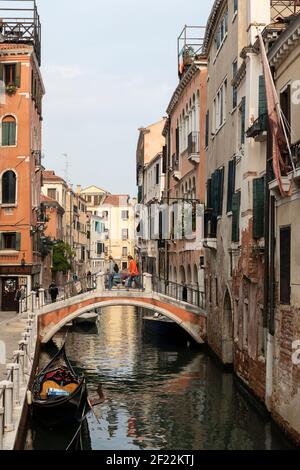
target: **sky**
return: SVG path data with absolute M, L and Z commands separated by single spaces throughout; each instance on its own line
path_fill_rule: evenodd
M 136 194 L 136 176 L 135 157 L 139 128 L 158 121 L 165 115 L 167 106 L 178 83 L 177 68 L 177 38 L 184 25 L 205 25 L 214 0 L 154 0 L 147 2 L 140 0 L 91 0 L 87 1 L 61 0 L 37 0 L 42 23 L 42 71 L 46 92 L 43 108 L 43 165 L 64 177 L 68 176 L 69 181 L 75 188 L 79 184 L 85 187 L 94 184 L 116 194 Z

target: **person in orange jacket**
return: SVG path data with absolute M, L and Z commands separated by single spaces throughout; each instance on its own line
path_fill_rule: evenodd
M 132 256 L 128 256 L 129 264 L 129 272 L 130 276 L 128 282 L 128 288 L 130 288 L 132 287 L 132 283 L 135 282 L 136 287 L 139 288 L 140 288 L 139 276 L 139 269 L 138 269 L 136 261 L 134 260 Z

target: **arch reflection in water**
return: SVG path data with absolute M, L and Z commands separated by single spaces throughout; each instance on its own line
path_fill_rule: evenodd
M 172 338 L 164 336 L 157 337 L 145 334 L 143 318 L 144 312 L 139 312 L 133 308 L 120 308 L 114 307 L 101 310 L 98 331 L 86 332 L 70 329 L 67 338 L 67 352 L 74 365 L 85 372 L 91 399 L 96 398 L 98 385 L 102 383 L 106 401 L 94 409 L 98 421 L 92 414 L 87 418 L 90 437 L 84 445 L 93 449 L 116 450 L 147 449 L 182 449 L 186 450 L 203 449 L 281 449 L 290 447 L 281 434 L 246 401 L 235 386 L 232 374 L 222 372 L 205 351 L 193 346 L 188 347 L 185 335 L 182 342 L 173 343 Z M 33 443 L 34 448 L 43 448 L 42 437 Z M 55 338 L 59 342 L 66 334 L 62 332 Z

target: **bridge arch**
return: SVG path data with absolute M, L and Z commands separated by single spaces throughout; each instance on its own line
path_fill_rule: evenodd
M 74 320 L 81 315 L 89 311 L 97 308 L 131 306 L 151 310 L 149 311 L 157 312 L 169 318 L 175 322 L 193 338 L 196 342 L 200 343 L 204 342 L 200 336 L 200 331 L 198 330 L 203 328 L 203 326 L 197 325 L 189 318 L 185 318 L 185 316 L 189 317 L 189 313 L 185 312 L 186 315 L 180 315 L 176 313 L 177 308 L 169 309 L 167 305 L 159 302 L 151 302 L 141 299 L 136 298 L 120 299 L 116 298 L 100 300 L 96 301 L 83 306 L 83 302 L 79 303 L 78 309 L 61 316 L 63 317 L 58 321 L 53 323 L 49 319 L 49 325 L 45 329 L 44 334 L 42 334 L 41 341 L 44 344 L 48 343 L 58 331 L 68 323 Z M 52 312 L 41 314 L 40 317 L 49 315 L 51 318 Z

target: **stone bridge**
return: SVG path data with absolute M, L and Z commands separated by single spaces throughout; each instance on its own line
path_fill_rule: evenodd
M 170 296 L 157 292 L 153 289 L 152 276 L 144 273 L 143 280 L 144 289 L 142 291 L 138 290 L 127 290 L 122 287 L 110 290 L 105 290 L 105 277 L 104 273 L 100 273 L 97 277 L 95 288 L 89 292 L 77 295 L 50 305 L 41 306 L 37 313 L 39 338 L 42 343 L 46 343 L 64 326 L 84 313 L 94 309 L 115 306 L 132 306 L 147 309 L 151 311 L 160 313 L 174 321 L 188 333 L 199 344 L 206 342 L 206 312 L 201 308 L 189 302 L 188 298 L 184 301 L 176 299 Z

